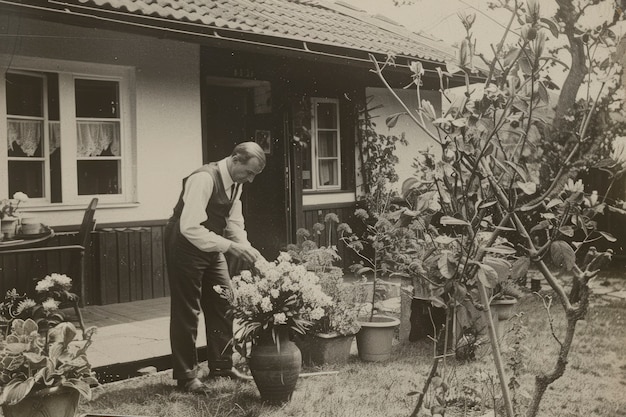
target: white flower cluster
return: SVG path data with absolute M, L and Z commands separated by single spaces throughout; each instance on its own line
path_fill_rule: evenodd
M 233 305 L 239 314 L 239 318 L 249 323 L 259 323 L 269 326 L 287 324 L 299 319 L 308 320 L 319 320 L 324 314 L 324 308 L 332 303 L 332 299 L 322 291 L 318 276 L 301 265 L 293 264 L 289 254 L 282 252 L 275 262 L 260 260 L 255 263 L 255 273 L 246 270 L 232 280 L 234 295 Z M 221 294 L 222 288 L 214 288 L 217 292 Z
M 57 289 L 68 291 L 71 289 L 72 279 L 63 274 L 54 273 L 45 277 L 36 284 L 36 290 L 38 293 L 42 293 Z

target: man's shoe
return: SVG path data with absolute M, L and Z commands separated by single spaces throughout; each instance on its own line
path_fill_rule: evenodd
M 177 387 L 180 391 L 188 393 L 202 393 L 206 394 L 208 392 L 209 388 L 197 378 L 190 378 L 188 379 L 180 379 L 177 383 Z
M 217 378 L 226 378 L 237 381 L 248 381 L 252 380 L 252 377 L 243 374 L 233 367 L 229 369 L 216 369 L 210 370 L 208 377 L 212 379 Z

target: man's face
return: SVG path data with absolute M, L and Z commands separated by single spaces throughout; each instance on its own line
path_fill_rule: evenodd
M 253 157 L 246 162 L 241 162 L 236 156 L 233 159 L 232 171 L 231 175 L 234 182 L 239 183 L 245 183 L 247 182 L 252 183 L 255 177 L 263 170 L 261 162 L 257 158 Z

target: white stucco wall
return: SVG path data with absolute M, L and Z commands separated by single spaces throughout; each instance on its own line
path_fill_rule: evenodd
M 4 36 L 0 46 L 0 54 L 16 58 L 0 61 L 0 70 L 5 71 L 23 56 L 69 61 L 77 61 L 129 67 L 134 74 L 134 86 L 131 90 L 132 141 L 135 153 L 133 172 L 137 182 L 132 204 L 100 204 L 96 213 L 97 223 L 122 222 L 162 219 L 168 218 L 180 191 L 181 178 L 202 163 L 199 60 L 199 45 L 97 29 L 75 27 L 21 18 L 0 15 L 0 25 L 4 34 L 18 34 L 19 36 Z M 82 208 L 55 207 L 49 206 L 35 209 L 43 222 L 52 226 L 78 224 L 82 218 Z M 7 166 L 0 166 L 0 179 L 6 179 Z M 28 204 L 22 210 L 28 212 Z
M 401 116 L 393 128 L 388 128 L 385 122 L 388 116 L 405 110 L 393 95 L 385 88 L 366 88 L 366 96 L 374 97 L 368 107 L 373 108 L 383 105 L 370 113 L 376 126 L 377 133 L 389 136 L 394 135 L 400 137 L 403 132 L 408 142 L 406 146 L 398 142 L 395 154 L 400 159 L 396 169 L 399 178 L 398 183 L 392 184 L 391 189 L 399 191 L 403 181 L 414 175 L 415 171 L 411 166 L 414 159 L 419 155 L 419 151 L 431 146 L 434 151 L 438 150 L 434 141 L 427 136 L 414 122 L 409 116 Z M 413 112 L 417 108 L 417 96 L 415 90 L 407 90 L 399 89 L 394 91 Z M 441 108 L 441 97 L 439 91 L 421 91 L 421 99 L 430 101 L 438 112 Z M 357 181 L 357 193 L 362 193 L 360 174 Z M 428 123 L 429 128 L 433 127 Z

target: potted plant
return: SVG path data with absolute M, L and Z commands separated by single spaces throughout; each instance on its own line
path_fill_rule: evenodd
M 17 232 L 17 228 L 19 221 L 18 210 L 20 203 L 28 201 L 29 197 L 23 192 L 15 192 L 12 199 L 5 199 L 0 202 L 0 240 L 13 238 Z
M 73 324 L 65 321 L 58 309 L 60 302 L 70 296 L 71 279 L 65 275 L 51 274 L 38 282 L 36 289 L 41 296 L 39 302 L 19 293 L 14 289 L 7 292 L 4 300 L 0 305 L 0 314 L 5 332 L 0 339 L 0 402 L 5 416 L 17 417 L 39 415 L 74 416 L 81 395 L 88 400 L 91 398 L 91 387 L 98 384 L 87 358 L 86 351 L 91 344 L 95 328 L 86 329 L 81 341 L 76 341 L 77 330 Z
M 389 213 L 387 204 L 383 204 L 371 217 L 367 210 L 360 208 L 355 211 L 356 218 L 360 220 L 363 231 L 362 235 L 357 235 L 348 224 L 343 223 L 338 226 L 341 241 L 345 243 L 359 257 L 360 261 L 350 267 L 356 274 L 362 276 L 365 284 L 368 276 L 372 277 L 371 291 L 368 291 L 371 301 L 362 305 L 360 321 L 361 328 L 356 337 L 359 356 L 364 361 L 384 361 L 390 359 L 395 329 L 401 322 L 398 318 L 380 313 L 381 294 L 385 293 L 387 286 L 392 284 L 380 276 L 389 276 L 393 270 L 393 265 L 396 261 L 392 249 L 392 242 L 396 237 L 397 225 L 393 220 L 394 213 Z
M 232 307 L 230 311 L 238 327 L 235 332 L 233 342 L 238 351 L 246 358 L 252 375 L 263 400 L 272 404 L 280 404 L 289 400 L 294 390 L 301 369 L 302 361 L 301 352 L 293 341 L 295 334 L 305 334 L 315 320 L 319 320 L 324 315 L 324 307 L 331 303 L 330 297 L 322 292 L 317 276 L 302 265 L 294 264 L 287 253 L 281 253 L 277 260 L 273 262 L 262 260 L 257 261 L 253 269 L 243 271 L 232 279 L 232 289 L 215 285 L 214 290 L 231 301 Z
M 341 259 L 337 252 L 336 246 L 332 244 L 331 238 L 333 227 L 339 223 L 337 215 L 329 212 L 324 219 L 324 223 L 313 224 L 312 231 L 302 228 L 296 231 L 297 242 L 287 246 L 288 252 L 294 261 L 303 265 L 318 276 L 322 291 L 331 297 L 331 301 L 324 309 L 324 315 L 318 320 L 314 324 L 305 336 L 296 339 L 303 356 L 304 365 L 344 364 L 348 361 L 353 340 L 360 328 L 358 315 L 362 286 L 347 285 L 343 279 L 343 270 L 334 264 Z

